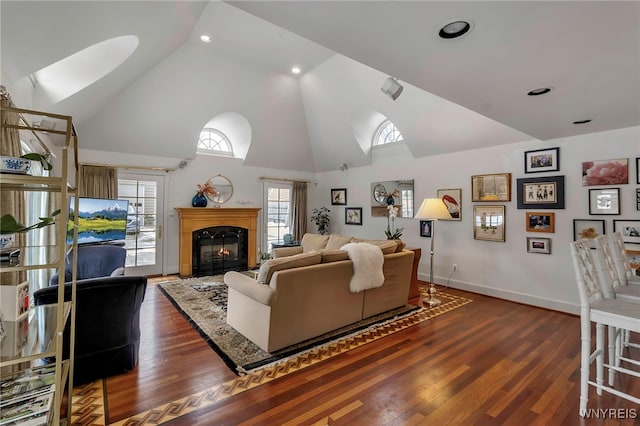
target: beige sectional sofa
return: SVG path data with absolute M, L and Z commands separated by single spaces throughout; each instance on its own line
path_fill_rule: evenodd
M 267 352 L 272 352 L 369 317 L 406 304 L 412 272 L 413 252 L 405 249 L 402 241 L 368 241 L 337 235 L 304 234 L 300 247 L 284 248 L 275 250 L 276 258 L 262 263 L 257 280 L 238 272 L 225 273 L 224 280 L 228 287 L 227 323 Z M 353 265 L 346 252 L 338 249 L 348 242 L 366 242 L 380 246 L 384 256 L 383 273 L 385 278 L 382 286 L 352 293 L 349 286 L 353 271 Z

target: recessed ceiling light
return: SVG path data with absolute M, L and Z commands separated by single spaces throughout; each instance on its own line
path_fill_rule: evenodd
M 211 41 L 211 37 L 208 35 L 204 34 L 200 36 L 200 40 L 205 43 L 210 43 Z
M 589 123 L 593 120 L 589 119 L 586 119 L 582 120 L 574 121 L 573 124 L 577 124 L 576 125 Z
M 546 94 L 552 91 L 554 89 L 551 87 L 543 87 L 541 88 L 535 89 L 528 92 L 527 95 L 530 96 L 537 96 L 541 95 Z
M 461 20 L 457 20 L 449 23 L 443 26 L 440 30 L 438 34 L 441 38 L 448 39 L 456 38 L 462 36 L 470 30 L 471 26 L 469 22 Z
M 301 73 L 301 69 L 298 67 L 293 67 L 291 70 L 292 73 L 295 74 L 299 74 Z

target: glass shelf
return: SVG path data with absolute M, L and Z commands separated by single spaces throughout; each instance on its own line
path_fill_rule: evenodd
M 5 366 L 46 357 L 55 356 L 55 345 L 53 339 L 56 333 L 57 304 L 32 307 L 22 318 L 12 321 L 3 321 L 5 335 L 0 338 L 0 366 Z M 71 308 L 71 302 L 64 302 L 64 317 L 63 324 L 65 324 Z
M 59 265 L 59 259 L 58 255 L 60 247 L 56 245 L 46 245 L 42 246 L 31 246 L 17 247 L 12 251 L 3 254 L 0 261 L 0 272 L 6 272 L 31 269 L 44 269 L 57 268 Z

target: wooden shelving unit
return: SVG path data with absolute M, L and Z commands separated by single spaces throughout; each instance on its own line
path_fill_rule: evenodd
M 4 128 L 15 129 L 22 134 L 51 144 L 60 148 L 59 161 L 50 173 L 54 176 L 39 176 L 0 173 L 0 192 L 16 192 L 25 194 L 47 193 L 49 197 L 56 197 L 56 203 L 61 212 L 56 218 L 54 232 L 41 230 L 43 243 L 37 244 L 24 244 L 25 238 L 20 239 L 23 244 L 13 248 L 20 250 L 18 255 L 0 263 L 0 282 L 3 287 L 23 284 L 22 277 L 39 276 L 40 286 L 48 286 L 48 279 L 56 270 L 64 271 L 67 251 L 77 245 L 77 218 L 74 223 L 72 244 L 67 244 L 67 226 L 70 197 L 74 195 L 78 176 L 77 155 L 77 138 L 71 117 L 52 113 L 0 106 L 3 114 L 17 114 L 20 118 L 16 124 L 2 124 Z M 42 363 L 42 359 L 55 357 L 55 389 L 48 422 L 55 425 L 70 423 L 74 343 L 75 338 L 76 250 L 73 250 L 73 273 L 71 301 L 64 302 L 64 285 L 58 286 L 57 305 L 31 306 L 17 318 L 5 318 L 5 335 L 0 342 L 0 378 L 4 379 L 12 375 L 26 372 Z M 63 359 L 63 343 L 66 321 L 70 319 L 70 359 Z M 65 418 L 61 418 L 63 395 L 68 394 Z M 23 197 L 27 211 L 33 198 L 27 195 Z M 8 214 L 0 207 L 0 215 Z M 29 294 L 33 294 L 33 286 Z

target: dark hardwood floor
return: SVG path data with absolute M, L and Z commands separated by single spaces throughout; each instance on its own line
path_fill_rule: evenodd
M 640 424 L 640 407 L 630 401 L 604 393 L 600 398 L 591 387 L 589 408 L 616 409 L 615 414 L 628 419 L 608 419 L 583 419 L 578 416 L 579 392 L 579 317 L 456 290 L 449 289 L 445 291 L 471 298 L 474 302 L 384 338 L 299 371 L 222 400 L 171 421 L 172 425 L 411 425 L 625 425 Z M 139 366 L 135 371 L 107 379 L 108 405 L 107 422 L 112 423 L 161 405 L 235 379 L 234 375 L 159 291 L 151 279 L 142 309 L 142 338 Z M 618 386 L 640 396 L 640 380 L 620 376 Z M 636 350 L 631 353 L 640 360 L 640 351 Z

